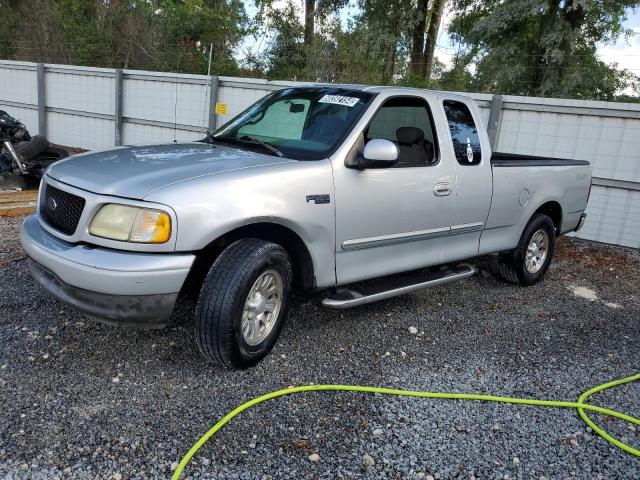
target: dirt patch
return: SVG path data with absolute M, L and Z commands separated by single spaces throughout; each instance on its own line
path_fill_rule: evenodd
M 65 150 L 71 155 L 87 152 L 88 150 L 80 148 L 75 147 L 71 147 L 62 145 L 52 144 L 52 146 L 64 149 Z
M 10 191 L 0 192 L 0 217 L 11 217 L 25 215 L 33 212 L 36 207 L 38 192 L 37 190 L 30 190 L 26 191 Z
M 620 294 L 625 294 L 629 300 L 637 294 L 637 276 L 640 269 L 640 251 L 628 248 L 595 243 L 567 237 L 563 237 L 558 240 L 554 257 L 554 264 L 562 267 L 565 272 L 565 279 L 570 281 L 576 287 L 594 289 L 596 282 L 599 288 L 595 289 L 596 294 L 606 303 L 611 303 L 608 292 L 615 290 Z M 588 271 L 592 279 L 590 283 L 585 283 L 583 274 Z M 617 306 L 607 305 L 613 309 L 618 308 Z
M 587 243 L 583 241 L 565 237 L 561 237 L 556 244 L 555 261 L 568 261 L 584 268 L 605 272 L 614 270 L 619 271 L 628 271 L 633 270 L 637 271 L 640 267 L 640 256 L 637 251 L 630 249 L 608 245 L 592 243 Z

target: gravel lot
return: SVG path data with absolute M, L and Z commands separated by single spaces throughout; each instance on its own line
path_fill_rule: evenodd
M 573 400 L 591 386 L 640 371 L 640 256 L 638 252 L 563 239 L 546 281 L 528 289 L 507 285 L 491 275 L 491 258 L 479 260 L 484 273 L 466 281 L 344 312 L 321 309 L 316 298 L 297 299 L 281 338 L 270 357 L 257 367 L 243 372 L 223 371 L 202 362 L 187 325 L 164 331 L 129 331 L 94 324 L 53 300 L 31 280 L 18 241 L 20 218 L 0 218 L 0 476 L 7 478 L 166 478 L 192 443 L 225 413 L 253 396 L 291 385 L 315 383 L 350 383 L 413 389 L 482 393 Z M 252 409 L 233 422 L 200 451 L 186 472 L 190 478 L 245 479 L 337 478 L 640 478 L 640 461 L 593 436 L 574 411 L 463 402 L 397 398 L 347 393 L 315 393 L 280 399 Z M 640 417 L 640 385 L 634 384 L 596 395 L 593 401 Z M 640 431 L 614 419 L 595 418 L 622 439 L 640 446 Z

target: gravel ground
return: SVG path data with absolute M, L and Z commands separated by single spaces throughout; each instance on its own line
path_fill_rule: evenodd
M 255 368 L 241 372 L 223 371 L 202 362 L 187 325 L 163 331 L 129 331 L 94 324 L 53 300 L 31 280 L 18 243 L 19 218 L 0 218 L 0 476 L 7 478 L 167 478 L 184 452 L 218 419 L 239 404 L 256 395 L 289 386 L 316 383 L 351 383 L 413 389 L 483 393 L 574 400 L 589 387 L 640 371 L 640 256 L 638 252 L 564 239 L 559 244 L 557 257 L 544 283 L 526 289 L 505 284 L 492 276 L 490 257 L 477 260 L 484 272 L 472 279 L 345 312 L 327 310 L 317 307 L 318 298 L 297 299 L 281 338 L 270 357 Z M 640 461 L 593 436 L 574 411 L 464 402 L 400 398 L 348 393 L 312 393 L 276 400 L 250 410 L 231 423 L 198 454 L 186 472 L 190 478 L 245 479 L 334 478 L 640 478 Z M 593 401 L 640 417 L 640 385 L 633 384 L 596 395 Z M 640 446 L 640 431 L 616 420 L 595 417 L 598 422 L 624 441 Z

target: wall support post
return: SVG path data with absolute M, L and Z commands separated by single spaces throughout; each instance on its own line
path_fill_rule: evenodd
M 503 99 L 502 95 L 494 94 L 491 101 L 490 113 L 488 123 L 487 130 L 492 150 L 495 150 L 497 147 L 501 120 Z
M 213 132 L 216 128 L 216 122 L 217 116 L 215 111 L 216 105 L 218 101 L 219 87 L 219 79 L 217 75 L 211 75 L 210 78 L 209 89 L 210 87 L 209 103 L 208 128 L 209 132 Z
M 38 63 L 36 68 L 37 80 L 37 90 L 38 112 L 38 134 L 45 137 L 47 136 L 46 100 L 45 75 L 44 63 Z
M 114 145 L 118 146 L 122 145 L 123 137 L 123 73 L 122 69 L 115 69 L 115 89 L 114 120 Z

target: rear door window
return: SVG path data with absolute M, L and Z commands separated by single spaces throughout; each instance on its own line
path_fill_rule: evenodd
M 472 115 L 467 105 L 461 102 L 452 100 L 445 100 L 443 103 L 449 127 L 451 137 L 456 158 L 460 165 L 469 166 L 478 165 L 481 160 L 481 149 L 479 135 Z

